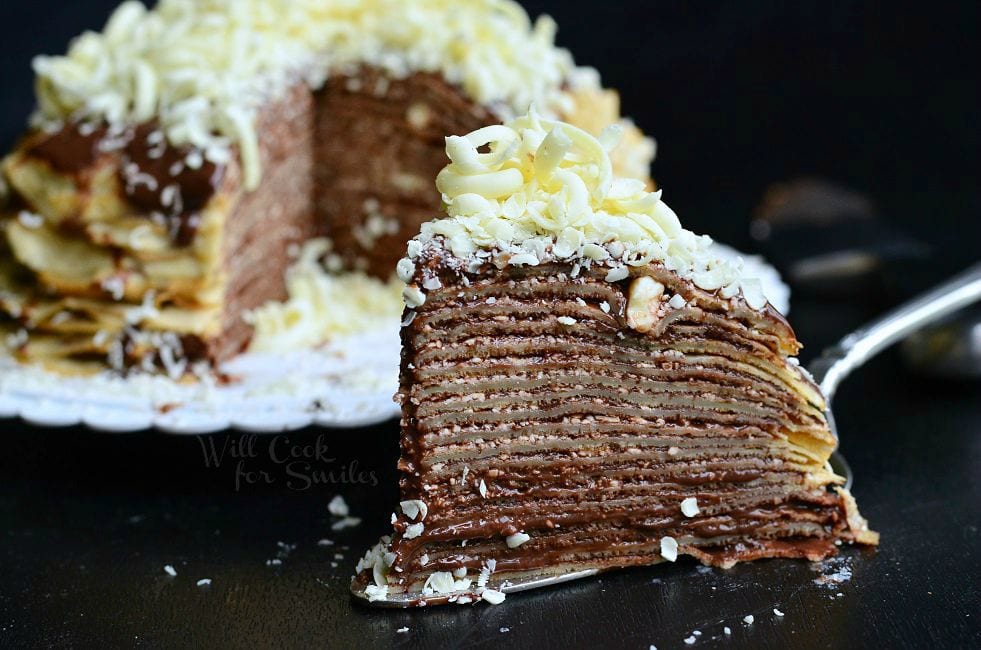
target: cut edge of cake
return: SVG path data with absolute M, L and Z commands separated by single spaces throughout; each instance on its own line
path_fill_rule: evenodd
M 738 261 L 721 261 L 711 254 L 710 240 L 683 229 L 674 213 L 640 182 L 614 177 L 609 155 L 619 135 L 613 127 L 597 138 L 575 127 L 532 113 L 504 124 L 447 139 L 448 166 L 436 177 L 448 216 L 425 224 L 399 267 L 407 307 L 402 329 L 400 504 L 392 516 L 393 532 L 359 561 L 352 593 L 380 605 L 499 602 L 503 593 L 535 578 L 565 576 L 674 560 L 685 553 L 716 567 L 764 557 L 822 559 L 835 553 L 840 542 L 879 543 L 828 461 L 837 444 L 824 416 L 824 396 L 794 358 L 801 347 L 788 323 L 765 299 L 755 278 L 745 277 Z

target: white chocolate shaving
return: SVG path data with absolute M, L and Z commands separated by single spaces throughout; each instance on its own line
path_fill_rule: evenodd
M 369 603 L 385 599 L 389 589 L 387 585 L 383 586 L 369 585 L 365 589 L 365 594 L 368 598 Z
M 425 304 L 425 294 L 417 287 L 410 285 L 403 288 L 402 297 L 405 305 L 410 308 L 415 308 Z
M 418 518 L 421 521 L 425 520 L 428 513 L 428 507 L 426 503 L 420 500 L 408 500 L 400 502 L 400 506 L 404 514 L 410 519 L 414 520 Z
M 488 559 L 481 569 L 476 582 L 478 587 L 485 587 L 488 582 L 491 575 L 496 568 L 496 560 L 492 559 Z
M 356 566 L 356 571 L 360 573 L 362 571 L 370 568 L 372 570 L 375 587 L 382 587 L 387 585 L 387 576 L 391 563 L 386 560 L 386 556 L 390 554 L 388 546 L 391 540 L 387 535 L 381 539 L 377 544 L 370 548 L 358 562 Z
M 314 88 L 321 86 L 332 71 L 354 70 L 360 63 L 380 68 L 396 79 L 415 71 L 440 72 L 449 82 L 460 85 L 471 98 L 506 115 L 524 111 L 532 102 L 557 113 L 571 111 L 576 88 L 599 88 L 596 72 L 576 67 L 569 52 L 554 45 L 556 23 L 545 15 L 533 23 L 518 3 L 505 0 L 160 0 L 152 10 L 133 0 L 119 5 L 101 33 L 87 32 L 76 38 L 65 56 L 39 56 L 33 61 L 37 80 L 37 123 L 104 120 L 114 127 L 156 119 L 171 144 L 197 146 L 211 162 L 227 161 L 235 144 L 242 159 L 246 188 L 255 188 L 261 174 L 256 118 L 258 107 L 302 79 Z
M 338 494 L 334 496 L 328 504 L 328 510 L 332 515 L 340 517 L 347 517 L 350 513 L 350 509 L 343 496 Z
M 403 536 L 406 539 L 413 539 L 420 536 L 424 531 L 424 523 L 415 523 L 407 526 L 405 532 Z
M 509 548 L 516 548 L 520 546 L 530 540 L 530 536 L 528 534 L 521 532 L 509 536 L 505 538 L 506 544 Z
M 447 570 L 442 572 L 435 572 L 430 575 L 424 584 L 422 591 L 424 595 L 430 595 L 434 593 L 443 594 L 452 593 L 456 591 L 462 591 L 470 587 L 471 581 L 465 578 L 459 579 L 455 579 L 452 573 Z
M 693 497 L 689 497 L 682 500 L 680 508 L 682 512 L 685 516 L 690 518 L 698 515 L 700 511 L 697 503 L 697 499 Z
M 44 223 L 44 218 L 37 214 L 26 210 L 22 210 L 18 213 L 17 218 L 20 224 L 29 229 L 36 229 L 41 227 Z
M 385 283 L 359 272 L 336 275 L 328 272 L 320 260 L 330 252 L 330 242 L 325 239 L 314 239 L 305 243 L 298 259 L 286 273 L 288 299 L 282 302 L 271 301 L 247 313 L 244 319 L 256 329 L 249 349 L 254 352 L 281 352 L 315 346 L 344 335 L 366 330 L 380 322 L 395 321 L 402 312 L 402 283 L 395 280 Z
M 484 589 L 481 593 L 481 598 L 485 601 L 493 605 L 497 605 L 503 603 L 506 598 L 506 594 L 500 591 L 492 589 Z

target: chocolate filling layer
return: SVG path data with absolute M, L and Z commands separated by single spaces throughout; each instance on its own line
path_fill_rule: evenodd
M 858 539 L 849 522 L 847 494 L 835 491 L 840 480 L 823 465 L 835 445 L 813 386 L 785 357 L 799 347 L 786 321 L 772 312 L 751 312 L 717 299 L 698 300 L 691 285 L 657 265 L 642 270 L 665 284 L 667 296 L 679 292 L 690 298 L 683 308 L 666 311 L 650 333 L 631 330 L 625 316 L 630 281 L 606 283 L 603 272 L 549 265 L 464 272 L 436 257 L 418 267 L 416 281 L 429 280 L 426 300 L 403 326 L 401 459 L 399 463 L 401 499 L 426 503 L 426 518 L 399 514 L 383 572 L 388 593 L 418 594 L 420 604 L 444 602 L 449 595 L 421 591 L 433 572 L 445 571 L 474 580 L 483 567 L 495 566 L 492 585 L 525 576 L 649 564 L 664 560 L 662 540 L 670 537 L 682 553 L 719 567 L 762 557 L 823 558 L 835 553 L 838 542 Z M 362 586 L 375 583 L 377 568 L 355 578 Z

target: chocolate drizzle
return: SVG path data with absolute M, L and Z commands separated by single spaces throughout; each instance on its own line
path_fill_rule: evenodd
M 106 135 L 106 127 L 95 127 L 71 124 L 49 133 L 41 132 L 25 151 L 27 156 L 45 160 L 57 171 L 68 174 L 77 174 L 89 168 L 94 162 L 99 152 L 99 144 Z
M 123 194 L 132 205 L 149 218 L 163 222 L 177 246 L 186 246 L 192 243 L 201 221 L 200 212 L 214 195 L 224 177 L 225 167 L 205 159 L 202 152 L 190 146 L 173 147 L 153 122 L 130 128 L 119 134 L 110 133 L 104 126 L 97 127 L 80 123 L 67 124 L 57 131 L 41 135 L 27 150 L 28 156 L 45 160 L 58 172 L 77 175 L 91 168 L 101 153 L 120 156 L 118 174 Z
M 163 133 L 152 122 L 135 128 L 124 150 L 120 174 L 126 196 L 133 205 L 157 217 L 162 216 L 175 243 L 180 246 L 187 246 L 192 242 L 200 223 L 200 212 L 214 194 L 223 179 L 225 168 L 205 159 L 201 153 L 189 147 L 173 147 L 168 145 Z M 199 161 L 192 167 L 188 161 L 195 157 Z

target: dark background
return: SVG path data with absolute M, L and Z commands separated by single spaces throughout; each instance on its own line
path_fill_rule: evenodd
M 688 227 L 739 245 L 746 241 L 746 220 L 768 183 L 813 173 L 869 193 L 885 216 L 963 260 L 978 256 L 977 239 L 969 252 L 963 235 L 979 235 L 978 158 L 978 5 L 973 2 L 892 3 L 845 1 L 656 2 L 641 0 L 554 0 L 523 3 L 532 15 L 549 12 L 559 23 L 559 43 L 572 51 L 578 63 L 599 68 L 605 84 L 621 91 L 624 111 L 658 140 L 659 154 L 653 171 L 668 200 Z M 0 80 L 0 147 L 8 148 L 33 105 L 30 59 L 37 53 L 63 53 L 70 38 L 86 28 L 100 29 L 116 0 L 4 0 L 0 5 Z
M 332 460 L 321 465 L 338 473 L 355 461 L 378 478 L 378 485 L 338 483 L 306 489 L 287 485 L 282 466 L 269 461 L 263 438 L 248 468 L 270 472 L 273 485 L 235 487 L 235 463 L 206 468 L 198 439 L 151 434 L 109 436 L 78 429 L 51 431 L 0 420 L 0 647 L 231 646 L 324 645 L 330 646 L 573 647 L 688 648 L 681 640 L 699 628 L 696 647 L 980 647 L 978 524 L 981 519 L 981 391 L 976 383 L 931 380 L 909 372 L 892 350 L 847 382 L 835 402 L 843 448 L 857 475 L 855 495 L 884 542 L 877 552 L 846 550 L 843 561 L 855 575 L 835 590 L 812 583 L 819 566 L 770 560 L 723 571 L 701 571 L 691 562 L 618 573 L 563 588 L 509 598 L 505 606 L 383 613 L 350 604 L 345 592 L 356 556 L 382 532 L 395 502 L 396 422 L 361 431 L 326 432 Z M 767 184 L 805 174 L 820 175 L 866 193 L 877 203 L 882 220 L 931 246 L 932 255 L 907 273 L 893 273 L 886 292 L 824 296 L 795 293 L 791 321 L 807 347 L 803 360 L 911 293 L 908 276 L 932 283 L 979 258 L 977 95 L 978 16 L 976 3 L 768 2 L 525 2 L 533 15 L 545 9 L 560 22 L 559 42 L 573 50 L 579 63 L 599 67 L 605 83 L 622 91 L 624 110 L 659 141 L 655 176 L 686 226 L 750 248 L 747 221 Z M 100 28 L 115 1 L 3 0 L 0 11 L 0 148 L 9 148 L 32 106 L 30 59 L 36 53 L 57 53 L 83 28 Z M 340 491 L 365 523 L 350 532 L 332 533 L 325 502 Z M 278 541 L 299 545 L 277 568 L 264 564 L 279 553 Z M 336 549 L 315 546 L 324 536 L 351 548 L 330 568 Z M 291 433 L 289 445 L 311 444 L 322 431 Z M 174 564 L 179 577 L 167 579 L 162 565 Z M 202 576 L 215 580 L 209 589 L 194 586 Z M 233 434 L 214 437 L 218 444 L 242 439 Z M 749 612 L 757 617 L 751 628 L 740 622 Z M 722 624 L 733 628 L 732 639 L 722 637 Z

